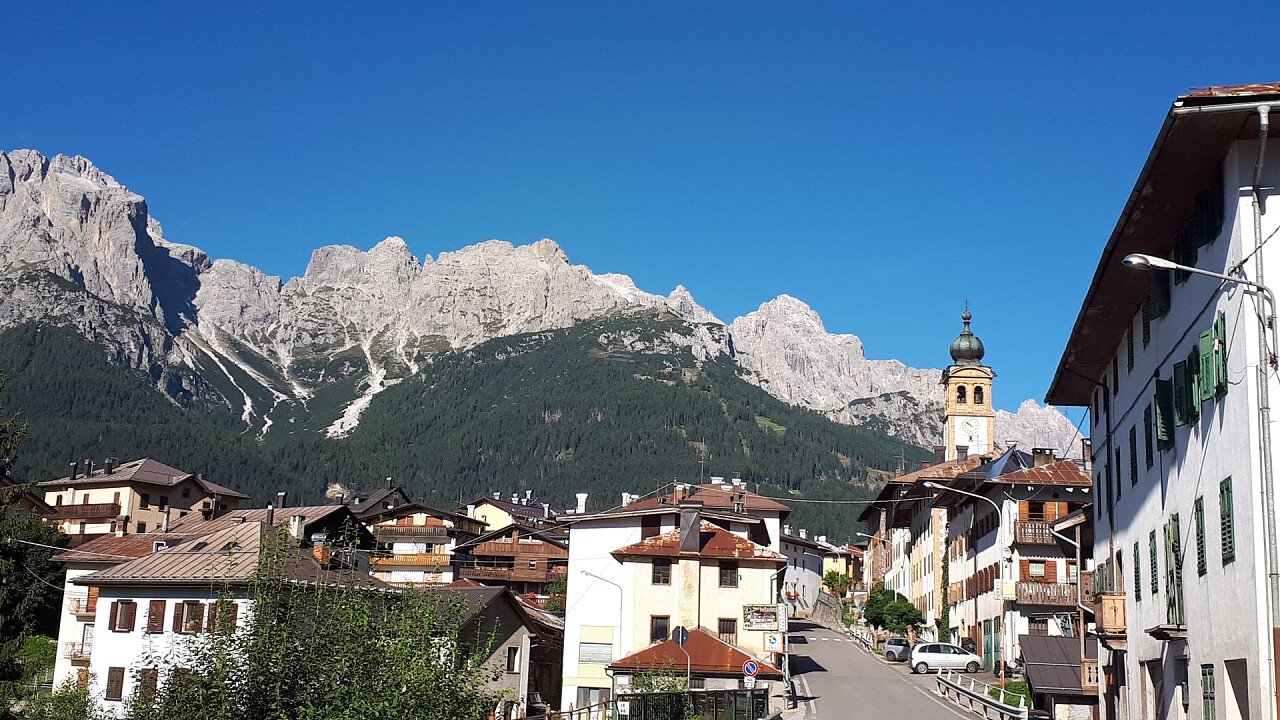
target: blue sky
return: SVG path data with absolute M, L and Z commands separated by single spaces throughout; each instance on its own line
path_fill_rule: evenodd
M 495 237 L 521 244 L 552 236 L 577 264 L 631 275 L 642 289 L 665 294 L 679 283 L 725 321 L 783 292 L 817 308 L 831 331 L 860 334 L 869 356 L 940 368 L 966 298 L 997 373 L 996 402 L 1007 409 L 1045 392 L 1098 257 L 1173 97 L 1192 86 L 1280 80 L 1273 44 L 1277 5 L 1129 3 L 1123 8 L 1037 3 L 695 3 L 511 2 L 327 4 L 72 3 L 16 3 L 6 9 L 6 72 L 0 76 L 0 148 L 84 155 L 145 197 L 170 238 L 286 276 L 301 274 L 314 247 L 338 242 L 368 248 L 387 235 L 402 235 L 419 257 Z

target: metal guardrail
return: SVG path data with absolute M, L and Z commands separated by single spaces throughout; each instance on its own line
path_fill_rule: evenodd
M 957 706 L 989 720 L 1027 720 L 1029 713 L 1026 696 L 1012 693 L 952 670 L 938 669 L 936 678 L 938 693 Z M 990 695 L 993 689 L 1001 696 L 999 701 Z M 1016 698 L 1019 704 L 1015 705 L 1003 701 Z

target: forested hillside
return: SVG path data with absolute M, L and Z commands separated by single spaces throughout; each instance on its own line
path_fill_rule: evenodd
M 234 412 L 180 407 L 156 390 L 148 378 L 108 362 L 101 349 L 68 330 L 23 326 L 0 334 L 0 370 L 10 381 L 0 402 L 25 417 L 31 428 L 14 466 L 19 473 L 41 480 L 62 475 L 71 459 L 150 456 L 251 494 L 259 504 L 284 488 L 300 501 L 319 501 L 329 482 L 358 487 L 380 484 L 389 476 L 422 501 L 449 508 L 477 493 L 530 491 L 558 503 L 571 503 L 575 492 L 589 492 L 594 510 L 617 504 L 621 492 L 645 493 L 672 481 L 696 481 L 700 474 L 739 475 L 767 494 L 797 498 L 865 498 L 873 492 L 876 475 L 923 457 L 925 452 L 876 432 L 834 423 L 814 412 L 786 405 L 737 376 L 740 371 L 728 360 L 697 362 L 684 340 L 689 326 L 663 315 L 617 317 L 582 323 L 570 329 L 497 339 L 465 352 L 441 355 L 419 374 L 377 395 L 351 436 L 336 441 L 310 430 L 272 432 L 265 444 L 244 432 Z M 839 538 L 849 535 L 858 507 L 796 504 L 794 522 Z

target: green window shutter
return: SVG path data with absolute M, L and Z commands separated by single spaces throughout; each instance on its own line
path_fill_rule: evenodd
M 1151 571 L 1151 576 L 1150 585 L 1153 598 L 1158 595 L 1160 583 L 1156 531 L 1152 530 L 1149 535 L 1149 547 Z
M 1167 565 L 1169 576 L 1169 587 L 1167 595 L 1168 610 L 1167 619 L 1170 624 L 1180 625 L 1184 623 L 1183 613 L 1182 574 L 1182 553 L 1179 514 L 1172 514 L 1168 524 L 1169 544 L 1169 557 L 1167 561 Z
M 1134 590 L 1135 602 L 1142 600 L 1141 566 L 1140 543 L 1135 541 L 1133 551 L 1133 560 Z
M 1186 362 L 1179 362 L 1174 364 L 1173 371 L 1173 417 L 1175 426 L 1184 426 L 1190 423 L 1189 414 L 1190 410 L 1188 400 L 1190 394 L 1189 387 L 1190 379 L 1187 369 Z
M 1198 401 L 1202 402 L 1213 399 L 1217 391 L 1215 356 L 1214 350 L 1215 346 L 1215 333 L 1211 330 L 1200 333 L 1198 345 L 1198 361 L 1200 382 L 1199 386 Z
M 1200 394 L 1201 374 L 1198 348 L 1192 347 L 1186 362 L 1186 371 L 1188 376 L 1186 405 L 1188 413 L 1188 422 L 1194 422 L 1198 416 L 1201 403 Z
M 1143 304 L 1141 321 L 1142 345 L 1144 349 L 1149 345 L 1151 334 L 1151 326 L 1152 316 L 1151 312 L 1152 302 L 1147 302 Z
M 1235 541 L 1232 486 L 1231 479 L 1229 476 L 1220 483 L 1220 505 L 1222 561 L 1224 565 L 1235 561 Z
M 1214 666 L 1211 664 L 1202 665 L 1202 716 L 1204 720 L 1216 720 L 1216 686 L 1214 674 Z
M 1149 403 L 1144 410 L 1143 420 L 1144 426 L 1144 454 L 1145 466 L 1148 470 L 1152 468 L 1154 463 L 1154 448 L 1153 406 Z
M 1130 372 L 1134 369 L 1135 355 L 1135 341 L 1134 334 L 1131 329 L 1130 331 L 1126 336 L 1127 355 L 1126 368 Z
M 1207 566 L 1205 540 L 1204 501 L 1202 495 L 1195 500 L 1194 508 L 1197 563 L 1197 574 L 1203 577 L 1207 571 Z
M 1216 316 L 1213 328 L 1214 345 L 1213 350 L 1213 365 L 1214 391 L 1216 395 L 1224 394 L 1228 388 L 1227 367 L 1226 363 L 1227 345 L 1228 340 L 1225 313 L 1219 311 Z
M 1150 272 L 1147 304 L 1150 308 L 1149 315 L 1151 319 L 1157 319 L 1165 317 L 1169 313 L 1171 302 L 1170 273 L 1165 271 Z
M 1137 429 L 1136 424 L 1130 427 L 1129 436 L 1129 471 L 1131 486 L 1136 486 L 1138 479 L 1138 464 Z
M 1172 447 L 1174 436 L 1174 393 L 1173 382 L 1156 378 L 1155 383 L 1156 388 L 1155 399 L 1155 429 L 1158 447 L 1165 449 Z

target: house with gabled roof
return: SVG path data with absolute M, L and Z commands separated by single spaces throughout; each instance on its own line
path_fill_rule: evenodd
M 395 486 L 356 494 L 345 503 L 376 537 L 380 550 L 371 560 L 374 576 L 391 584 L 409 584 L 446 585 L 458 578 L 454 565 L 454 551 L 458 543 L 472 540 L 485 531 L 484 523 L 465 515 L 413 501 L 404 490 Z
M 486 585 L 505 586 L 518 593 L 530 593 L 546 596 L 548 585 L 567 576 L 569 534 L 563 528 L 537 527 L 521 522 L 513 522 L 501 528 L 457 544 L 454 548 L 453 562 L 456 576 L 474 580 Z
M 72 463 L 69 476 L 37 483 L 37 487 L 44 493 L 44 500 L 56 510 L 50 521 L 75 544 L 93 536 L 122 531 L 141 534 L 163 528 L 166 522 L 192 514 L 212 517 L 237 508 L 248 496 L 208 480 L 203 475 L 183 471 L 150 458 L 139 459 L 120 464 L 108 457 L 98 468 L 92 460 Z

